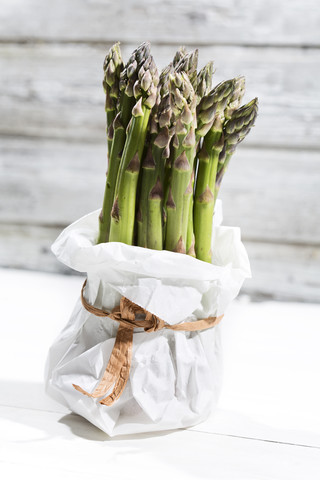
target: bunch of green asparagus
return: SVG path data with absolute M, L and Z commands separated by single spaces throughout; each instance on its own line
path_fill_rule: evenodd
M 96 243 L 119 242 L 159 250 L 164 249 L 190 255 L 207 262 L 211 262 L 211 248 L 212 226 L 215 204 L 221 183 L 235 149 L 249 132 L 256 119 L 258 106 L 257 98 L 240 107 L 245 88 L 245 81 L 243 76 L 222 82 L 212 89 L 213 62 L 209 62 L 197 73 L 198 51 L 188 53 L 182 46 L 176 53 L 172 62 L 159 73 L 150 51 L 150 43 L 143 43 L 133 52 L 126 65 L 123 63 L 119 42 L 109 50 L 105 60 L 103 85 L 106 97 L 105 106 L 107 122 L 108 156 L 108 168 L 103 205 L 99 219 L 99 235 Z

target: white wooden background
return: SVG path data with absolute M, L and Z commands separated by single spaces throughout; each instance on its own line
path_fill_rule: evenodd
M 257 95 L 260 101 L 260 114 L 255 128 L 236 154 L 221 189 L 226 224 L 239 225 L 252 262 L 253 279 L 246 283 L 245 291 L 256 296 L 312 301 L 320 301 L 320 154 L 320 5 L 318 0 L 196 0 L 129 0 L 125 1 L 91 0 L 57 0 L 50 2 L 39 0 L 2 0 L 0 14 L 0 265 L 14 267 L 67 272 L 50 254 L 50 245 L 63 227 L 89 211 L 100 207 L 103 195 L 106 158 L 104 99 L 101 85 L 103 60 L 106 52 L 113 42 L 121 40 L 124 58 L 143 40 L 151 40 L 153 54 L 160 68 L 168 63 L 179 44 L 200 48 L 200 64 L 214 58 L 216 70 L 215 83 L 242 73 L 247 77 L 247 101 Z

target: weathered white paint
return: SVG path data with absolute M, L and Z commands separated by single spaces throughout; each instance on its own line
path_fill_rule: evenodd
M 320 6 L 318 0 L 257 0 L 253 2 L 249 0 L 170 0 L 128 0 L 124 1 L 104 0 L 57 0 L 49 4 L 41 0 L 2 0 L 1 4 L 0 19 L 2 24 L 0 38 L 13 41 L 27 39 L 57 41 L 111 41 L 118 40 L 130 42 L 149 40 L 166 44 L 175 43 L 213 44 L 288 45 L 319 45 Z
M 316 246 L 294 245 L 260 242 L 252 242 L 244 240 L 250 259 L 253 278 L 246 281 L 242 289 L 242 293 L 247 293 L 256 298 L 274 298 L 295 301 L 299 300 L 304 301 L 320 302 L 320 249 Z M 0 247 L 0 265 L 12 268 L 22 268 L 70 274 L 74 272 L 59 263 L 51 252 L 50 247 L 61 231 L 61 227 L 49 227 L 29 225 L 1 224 Z
M 281 300 L 301 301 L 320 302 L 320 246 L 293 245 L 274 243 L 244 241 L 250 259 L 252 271 L 252 279 L 246 280 L 243 291 L 251 295 L 255 298 L 257 297 Z
M 320 84 L 318 80 L 320 67 L 320 5 L 318 0 L 251 1 L 215 0 L 153 0 L 117 2 L 110 0 L 58 0 L 49 4 L 40 0 L 2 0 L 0 12 L 0 230 L 0 265 L 65 272 L 49 252 L 50 245 L 62 227 L 89 211 L 100 207 L 102 201 L 106 151 L 104 101 L 101 85 L 102 62 L 110 44 L 120 39 L 125 59 L 140 41 L 150 40 L 155 59 L 160 68 L 169 62 L 179 44 L 187 44 L 189 48 L 200 47 L 200 65 L 214 58 L 216 70 L 215 82 L 241 74 L 246 76 L 248 93 L 244 100 L 259 96 L 260 112 L 257 124 L 235 156 L 223 184 L 220 195 L 224 202 L 225 224 L 240 225 L 252 262 L 254 277 L 245 287 L 245 292 L 282 298 L 319 301 L 320 265 L 319 257 L 320 233 L 319 171 L 320 123 Z
M 320 245 L 320 223 L 314 220 L 320 217 L 320 203 L 315 201 L 319 194 L 320 176 L 320 164 L 317 152 L 247 149 L 243 143 L 238 149 L 230 163 L 230 167 L 223 181 L 220 194 L 224 204 L 224 223 L 228 225 L 240 225 L 244 238 L 257 241 L 287 242 Z M 102 144 L 98 145 L 78 142 L 70 143 L 51 141 L 3 139 L 0 148 L 1 173 L 0 178 L 0 222 L 6 223 L 32 225 L 66 225 L 87 213 L 101 207 L 104 189 L 106 162 L 106 145 Z
M 0 108 L 2 113 L 0 117 L 0 134 L 58 138 L 70 138 L 75 140 L 104 141 L 105 132 L 104 96 L 101 84 L 102 80 L 102 63 L 110 44 L 103 47 L 93 47 L 74 45 L 0 45 Z M 216 73 L 214 77 L 214 83 L 242 74 L 246 77 L 247 93 L 243 101 L 248 101 L 255 96 L 259 96 L 260 114 L 255 128 L 246 140 L 246 145 L 263 147 L 318 148 L 320 144 L 320 84 L 317 79 L 320 66 L 320 49 L 304 50 L 300 49 L 225 47 L 203 47 L 200 51 L 200 65 L 215 59 Z M 175 46 L 161 46 L 153 45 L 154 56 L 160 69 L 168 63 L 176 50 Z M 131 44 L 123 46 L 123 56 L 127 59 L 135 45 Z

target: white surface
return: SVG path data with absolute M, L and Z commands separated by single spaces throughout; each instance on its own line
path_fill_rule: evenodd
M 1 331 L 0 338 L 0 478 L 13 479 L 23 478 L 42 479 L 92 479 L 94 475 L 117 479 L 167 478 L 230 480 L 315 480 L 319 478 L 320 466 L 320 392 L 319 381 L 320 351 L 318 347 L 320 328 L 320 305 L 268 302 L 252 305 L 243 298 L 231 306 L 222 324 L 225 358 L 224 386 L 218 410 L 215 415 L 202 424 L 190 429 L 122 437 L 112 439 L 80 417 L 69 412 L 45 396 L 43 392 L 43 367 L 49 345 L 67 321 L 79 293 L 83 278 L 5 270 L 0 270 Z

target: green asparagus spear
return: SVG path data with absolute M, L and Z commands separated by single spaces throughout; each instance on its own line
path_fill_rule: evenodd
M 174 68 L 187 53 L 186 47 L 182 46 L 177 50 L 173 59 L 173 66 Z
M 221 83 L 207 96 L 203 98 L 198 107 L 199 128 L 198 139 L 206 132 L 201 150 L 198 159 L 198 171 L 195 194 L 194 209 L 194 217 L 195 249 L 197 258 L 204 261 L 211 262 L 212 219 L 214 211 L 214 204 L 215 184 L 220 153 L 223 147 L 223 131 L 224 113 L 226 108 L 234 94 L 235 86 L 235 80 L 231 80 Z M 211 125 L 209 131 L 206 131 L 208 125 Z M 211 117 L 214 111 L 213 122 Z
M 219 156 L 223 146 L 223 141 L 221 120 L 218 115 L 216 120 L 208 133 L 205 137 L 203 146 L 199 154 L 199 162 L 194 205 L 194 219 L 195 247 L 196 257 L 201 260 L 211 263 L 211 248 L 212 226 L 212 220 L 214 212 L 214 192 Z
M 122 152 L 124 148 L 126 137 L 126 129 L 130 120 L 132 109 L 135 104 L 136 100 L 133 94 L 133 86 L 137 79 L 139 70 L 150 55 L 150 45 L 147 43 L 143 43 L 134 51 L 120 75 L 119 85 L 120 97 L 118 100 L 118 107 L 119 111 L 112 127 L 113 138 L 110 152 L 109 153 L 109 163 L 102 209 L 99 218 L 99 235 L 96 243 L 101 243 L 109 241 L 111 218 L 111 212 L 114 201 L 114 195 Z M 109 72 L 106 76 L 110 76 Z
M 127 137 L 121 159 L 111 217 L 110 241 L 116 241 L 126 243 L 130 245 L 133 243 L 137 186 L 140 169 L 140 165 L 147 133 L 148 123 L 151 110 L 155 104 L 157 95 L 157 87 L 159 78 L 156 66 L 150 54 L 138 71 L 138 76 L 132 87 L 132 91 L 136 100 L 136 103 L 132 111 L 132 118 L 127 129 Z
M 202 98 L 210 92 L 212 86 L 213 68 L 213 63 L 214 62 L 210 61 L 200 70 L 197 76 L 197 87 L 196 91 L 197 97 L 197 104 L 199 103 Z
M 194 90 L 188 77 L 185 72 L 180 73 L 176 73 L 170 77 L 170 94 L 172 109 L 176 122 L 174 135 L 170 153 L 172 168 L 172 172 L 168 197 L 166 204 L 167 212 L 166 237 L 165 246 L 166 249 L 182 253 L 186 253 L 186 244 L 188 215 L 189 211 L 190 188 L 189 186 L 192 175 L 195 152 L 195 126 L 196 120 L 195 116 L 196 98 Z
M 121 55 L 120 44 L 118 41 L 116 44 L 112 46 L 104 60 L 103 69 L 104 71 L 103 86 L 106 96 L 105 107 L 107 118 L 108 149 L 109 155 L 110 157 L 112 139 L 110 133 L 112 128 L 113 122 L 117 113 L 117 106 L 119 95 L 119 85 L 120 75 L 124 66 Z
M 227 105 L 224 111 L 224 116 L 227 121 L 231 118 L 233 112 L 240 107 L 240 104 L 242 99 L 245 92 L 245 78 L 242 76 L 240 76 L 233 79 L 234 88 L 233 93 L 229 99 L 228 100 Z
M 198 52 L 198 49 L 197 49 L 192 52 L 184 55 L 175 66 L 175 71 L 179 73 L 185 72 L 189 78 L 191 84 L 194 90 L 196 91 L 198 82 L 197 79 Z
M 199 141 L 199 139 L 207 134 L 211 127 L 218 113 L 220 116 L 224 111 L 234 91 L 234 80 L 227 80 L 219 84 L 205 96 L 201 100 L 197 108 L 197 117 L 196 140 Z
M 188 53 L 183 46 L 176 53 L 172 62 L 161 72 L 160 79 L 147 42 L 135 49 L 124 68 L 122 63 L 119 44 L 114 45 L 105 59 L 103 84 L 106 96 L 109 165 L 103 206 L 100 217 L 98 242 L 115 241 L 133 244 L 135 224 L 137 228 L 136 240 L 140 246 L 156 249 L 165 248 L 176 252 L 187 253 L 207 262 L 211 262 L 212 217 L 221 182 L 235 148 L 249 132 L 257 116 L 257 98 L 239 109 L 244 92 L 245 82 L 243 76 L 221 83 L 211 90 L 213 63 L 209 62 L 197 75 L 198 50 Z M 138 200 L 138 211 L 135 206 Z
M 224 124 L 224 147 L 220 154 L 215 185 L 215 193 L 214 198 L 216 200 L 221 184 L 222 179 L 228 167 L 231 158 L 238 144 L 242 142 L 254 125 L 258 111 L 258 99 L 256 98 L 233 112 L 231 118 Z
M 212 219 L 216 200 L 223 176 L 228 166 L 231 157 L 234 152 L 236 147 L 245 137 L 249 132 L 254 123 L 257 113 L 257 99 L 254 99 L 248 104 L 233 112 L 230 120 L 226 121 L 221 132 L 221 118 L 217 117 L 212 128 L 209 133 L 205 138 L 200 160 L 195 201 L 194 219 L 195 223 L 195 233 L 196 255 L 199 259 L 207 262 L 211 262 L 211 257 Z
M 167 85 L 169 72 L 173 69 L 169 66 L 161 72 L 158 93 L 161 92 L 159 104 L 155 106 L 152 112 L 149 140 L 149 144 L 148 153 L 143 162 L 142 167 L 142 179 L 141 183 L 142 187 L 139 193 L 139 219 L 141 223 L 138 229 L 138 245 L 154 249 L 162 249 L 163 235 L 163 230 L 162 226 L 163 220 L 163 191 L 164 167 L 166 159 L 169 154 L 169 146 L 171 135 L 169 128 L 171 127 L 172 115 Z
M 163 186 L 164 176 L 164 170 L 166 158 L 169 154 L 168 146 L 169 146 L 171 135 L 167 124 L 161 128 L 152 145 L 152 154 L 155 167 L 150 178 L 150 184 L 146 183 L 148 195 L 147 200 L 147 248 L 158 249 L 158 250 L 163 248 L 163 199 L 164 190 Z

